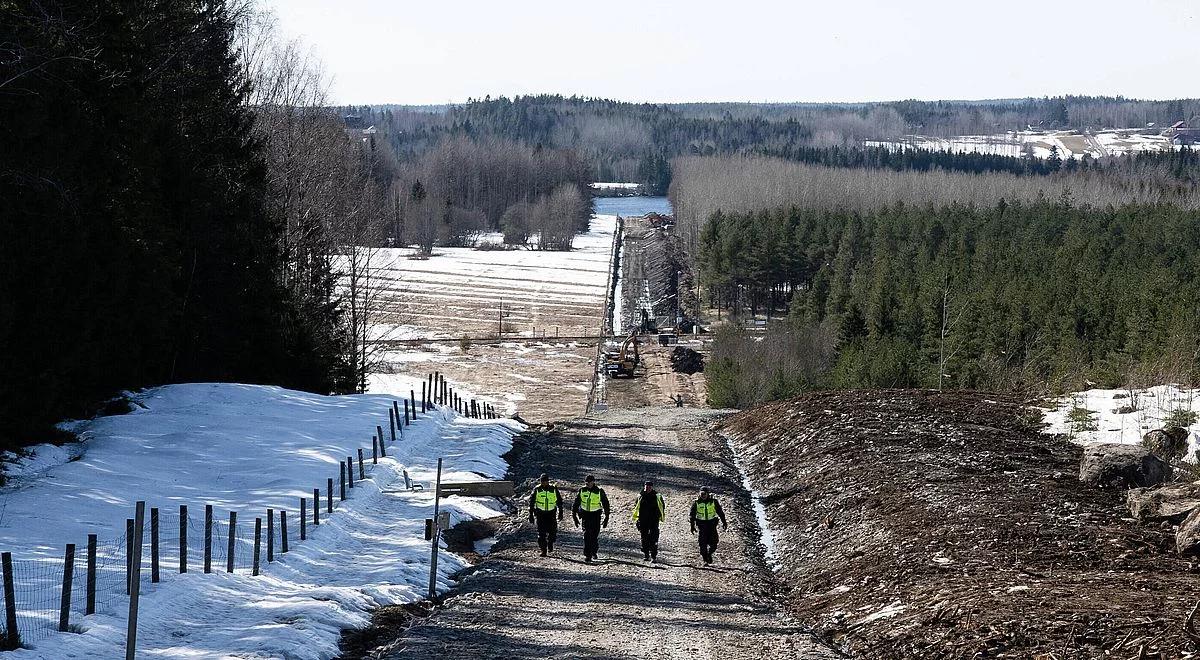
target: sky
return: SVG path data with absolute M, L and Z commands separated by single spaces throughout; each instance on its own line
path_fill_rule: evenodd
M 909 99 L 979 99 L 1072 94 L 1122 95 L 1135 98 L 1200 97 L 1200 79 L 1195 74 L 1200 58 L 1200 0 L 724 0 L 574 2 L 570 0 L 262 0 L 277 15 L 283 35 L 301 38 L 320 58 L 331 81 L 332 100 L 339 104 L 440 104 L 498 95 L 561 93 L 650 102 L 713 101 L 867 101 Z

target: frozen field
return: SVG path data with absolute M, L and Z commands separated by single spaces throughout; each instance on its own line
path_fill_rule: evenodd
M 162 582 L 150 584 L 150 543 L 146 541 L 138 639 L 140 657 L 203 658 L 327 658 L 336 656 L 342 628 L 365 626 L 373 607 L 419 599 L 428 585 L 429 543 L 423 539 L 423 520 L 432 512 L 436 458 L 445 457 L 444 479 L 463 481 L 502 477 L 508 468 L 501 458 L 522 426 L 510 421 L 464 419 L 444 410 L 425 415 L 405 429 L 378 465 L 371 465 L 371 435 L 378 424 L 388 433 L 387 408 L 395 397 L 386 394 L 328 397 L 270 387 L 230 384 L 186 384 L 151 389 L 136 395 L 136 412 L 74 424 L 86 441 L 63 448 L 38 447 L 34 456 L 10 465 L 0 508 L 0 546 L 15 557 L 20 631 L 28 649 L 13 653 L 13 658 L 113 658 L 123 655 L 127 600 L 124 588 L 124 527 L 137 499 L 162 510 Z M 262 518 L 265 536 L 267 507 L 289 514 L 289 551 L 268 564 L 263 541 L 261 576 L 251 576 L 254 518 Z M 83 634 L 55 633 L 64 544 L 78 546 L 72 620 Z M 89 532 L 99 536 L 98 613 L 84 618 L 84 550 Z M 442 501 L 455 520 L 499 515 L 499 504 L 495 499 L 450 497 Z M 355 483 L 344 502 L 337 497 L 339 462 L 364 447 L 366 479 Z M 299 500 L 306 498 L 311 519 L 313 488 L 322 488 L 321 525 L 308 527 L 308 540 L 299 541 Z M 204 504 L 215 508 L 213 574 L 202 573 Z M 189 573 L 178 574 L 180 504 L 189 505 Z M 228 512 L 238 511 L 234 574 L 225 571 Z M 444 553 L 438 568 L 439 588 L 449 587 L 449 576 L 466 564 L 460 557 Z M 419 382 L 392 376 L 377 386 L 405 393 Z M 330 476 L 335 480 L 335 513 L 325 513 L 324 489 Z M 404 471 L 426 490 L 406 490 Z M 276 519 L 275 552 L 281 551 L 282 538 Z
M 1158 135 L 1146 135 L 1133 130 L 1114 130 L 1083 134 L 1073 131 L 1024 131 L 993 135 L 973 135 L 942 138 L 923 136 L 908 136 L 898 141 L 867 141 L 866 146 L 882 146 L 894 149 L 916 149 L 962 153 L 979 153 L 1018 157 L 1028 154 L 1041 158 L 1049 158 L 1052 148 L 1057 147 L 1060 157 L 1066 159 L 1072 156 L 1078 159 L 1086 155 L 1098 158 L 1147 151 L 1166 151 L 1177 149 L 1166 136 Z
M 1057 399 L 1053 407 L 1045 411 L 1044 420 L 1048 425 L 1046 432 L 1066 434 L 1079 443 L 1102 442 L 1138 443 L 1147 431 L 1162 428 L 1169 416 L 1183 417 L 1179 411 L 1188 411 L 1200 415 L 1200 390 L 1182 389 L 1171 384 L 1142 389 L 1095 389 L 1070 394 Z M 1190 433 L 1189 446 L 1185 460 L 1196 462 L 1200 425 L 1193 421 L 1187 425 Z M 1072 416 L 1072 410 L 1081 410 Z
M 581 339 L 599 335 L 604 321 L 604 304 L 618 215 L 629 216 L 652 212 L 671 213 L 666 198 L 646 197 L 596 198 L 589 232 L 577 236 L 571 252 L 545 252 L 526 250 L 478 250 L 467 248 L 438 248 L 430 259 L 412 259 L 410 249 L 382 250 L 377 262 L 380 290 L 374 337 L 384 341 L 383 372 L 372 378 L 371 391 L 386 387 L 390 378 L 436 370 L 506 414 L 518 413 L 526 420 L 540 422 L 580 415 L 586 406 L 596 348 L 593 340 Z M 504 336 L 498 340 L 502 309 Z M 498 235 L 485 239 L 497 243 Z
M 437 248 L 429 259 L 412 258 L 413 250 L 406 248 L 380 250 L 373 268 L 374 285 L 382 289 L 378 306 L 380 323 L 401 325 L 416 329 L 415 334 L 425 338 L 495 337 L 499 331 L 502 311 L 505 335 L 531 337 L 535 331 L 538 336 L 593 336 L 599 333 L 616 215 L 594 216 L 589 231 L 576 237 L 573 251 L 563 252 L 526 250 L 479 250 L 471 248 Z

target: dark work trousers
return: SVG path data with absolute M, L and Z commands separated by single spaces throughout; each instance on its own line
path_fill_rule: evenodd
M 554 546 L 556 541 L 558 521 L 556 510 L 547 511 L 535 510 L 535 515 L 538 533 L 538 545 L 540 549 L 545 550 Z
M 650 526 L 640 522 L 641 547 L 644 554 L 651 558 L 656 558 L 658 550 L 658 546 L 660 530 L 658 525 Z
M 579 516 L 581 520 L 584 536 L 584 552 L 585 558 L 596 558 L 598 547 L 598 538 L 601 527 L 602 511 L 594 512 L 580 512 Z
M 717 520 L 709 521 L 696 521 L 698 532 L 698 541 L 701 556 L 707 561 L 712 561 L 712 554 L 716 549 L 718 542 Z

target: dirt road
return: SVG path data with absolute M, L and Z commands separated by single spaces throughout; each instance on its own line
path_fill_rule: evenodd
M 526 494 L 538 472 L 547 471 L 570 493 L 590 472 L 606 490 L 613 506 L 609 527 L 601 533 L 600 562 L 589 566 L 582 561 L 582 539 L 568 515 L 555 554 L 545 559 L 538 555 L 534 530 L 521 513 L 512 520 L 515 527 L 501 537 L 489 555 L 432 616 L 418 622 L 405 635 L 376 651 L 375 657 L 554 658 L 721 658 L 725 660 L 760 658 L 835 658 L 775 605 L 769 573 L 761 561 L 756 523 L 724 443 L 706 430 L 714 411 L 660 407 L 607 412 L 603 417 L 560 424 L 548 433 L 525 435 L 514 452 L 514 477 L 522 482 Z M 702 483 L 714 488 L 729 517 L 730 531 L 723 533 L 713 568 L 702 568 L 686 516 L 692 497 Z M 658 566 L 643 563 L 637 534 L 629 515 L 636 494 L 645 479 L 653 479 L 668 503 Z

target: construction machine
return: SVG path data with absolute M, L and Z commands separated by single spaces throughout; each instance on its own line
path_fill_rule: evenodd
M 611 377 L 634 377 L 636 369 L 640 362 L 638 347 L 637 334 L 633 332 L 621 345 L 619 351 L 605 351 L 604 356 L 604 369 L 606 374 Z

